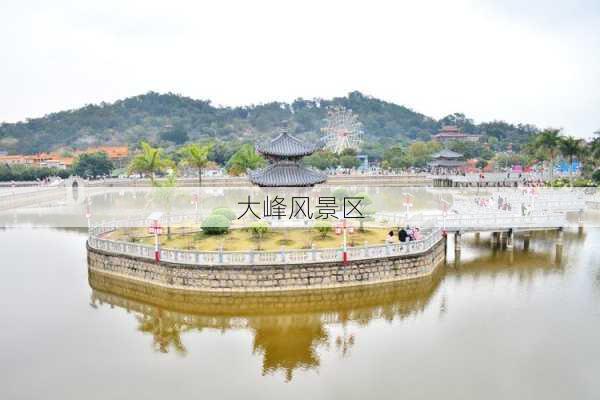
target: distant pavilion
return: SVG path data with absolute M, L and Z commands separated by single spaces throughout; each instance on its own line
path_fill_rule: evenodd
M 283 127 L 279 136 L 267 143 L 260 143 L 256 145 L 256 151 L 264 156 L 270 162 L 266 168 L 250 171 L 248 173 L 250 181 L 255 184 L 262 187 L 309 187 L 326 181 L 326 175 L 313 169 L 305 167 L 301 163 L 303 157 L 310 155 L 324 146 L 323 142 L 319 141 L 313 144 L 308 144 L 293 136 L 288 133 L 287 128 Z
M 441 130 L 437 134 L 432 136 L 433 141 L 434 140 L 442 143 L 446 143 L 452 141 L 459 141 L 478 142 L 480 138 L 480 135 L 466 134 L 460 131 L 459 127 L 450 125 L 448 126 L 443 126 Z
M 433 174 L 441 174 L 462 171 L 465 169 L 466 163 L 462 154 L 446 149 L 444 149 L 439 152 L 432 155 L 433 160 L 429 164 Z

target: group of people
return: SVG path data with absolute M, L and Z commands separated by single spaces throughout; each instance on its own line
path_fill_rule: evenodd
M 419 240 L 423 238 L 422 234 L 419 228 L 412 228 L 408 226 L 406 228 L 402 227 L 398 227 L 398 240 L 401 242 L 405 242 Z M 393 243 L 395 240 L 395 234 L 393 230 L 390 230 L 386 239 L 386 243 Z

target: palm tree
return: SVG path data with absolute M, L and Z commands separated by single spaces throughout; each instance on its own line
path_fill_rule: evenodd
M 569 160 L 569 178 L 571 181 L 572 175 L 572 169 L 573 159 L 577 157 L 579 158 L 583 151 L 580 138 L 579 140 L 571 136 L 560 138 L 559 147 L 561 154 Z
M 534 148 L 539 150 L 543 152 L 549 159 L 550 163 L 550 177 L 553 178 L 554 161 L 558 153 L 559 149 L 560 140 L 561 138 L 559 129 L 550 129 L 552 128 L 544 130 L 535 136 L 533 144 Z
M 208 160 L 208 154 L 211 148 L 211 145 L 200 145 L 192 143 L 186 146 L 181 149 L 181 153 L 184 158 L 184 162 L 188 165 L 197 169 L 198 171 L 198 186 L 201 186 L 201 181 L 202 169 L 207 166 Z
M 227 168 L 228 172 L 232 175 L 239 175 L 246 172 L 249 169 L 254 169 L 262 166 L 266 163 L 264 158 L 258 154 L 252 146 L 248 144 L 245 144 L 231 157 L 227 164 Z
M 135 156 L 129 165 L 128 169 L 129 173 L 139 173 L 143 175 L 149 175 L 154 184 L 155 174 L 163 170 L 171 164 L 170 160 L 162 158 L 162 150 L 158 148 L 154 148 L 146 142 L 141 142 L 142 153 Z

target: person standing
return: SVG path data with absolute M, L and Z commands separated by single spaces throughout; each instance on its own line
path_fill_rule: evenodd
M 405 229 L 403 228 L 399 228 L 399 234 L 398 232 L 399 241 L 401 242 L 405 242 L 407 237 L 407 233 Z

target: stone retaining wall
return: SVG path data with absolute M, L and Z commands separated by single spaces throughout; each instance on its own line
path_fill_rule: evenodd
M 430 275 L 445 258 L 444 238 L 424 253 L 366 260 L 350 261 L 346 266 L 340 262 L 331 263 L 246 266 L 195 266 L 163 262 L 157 263 L 137 257 L 116 255 L 88 247 L 88 265 L 91 270 L 110 274 L 170 288 L 206 291 L 259 291 L 315 289 L 339 287 L 405 280 Z

